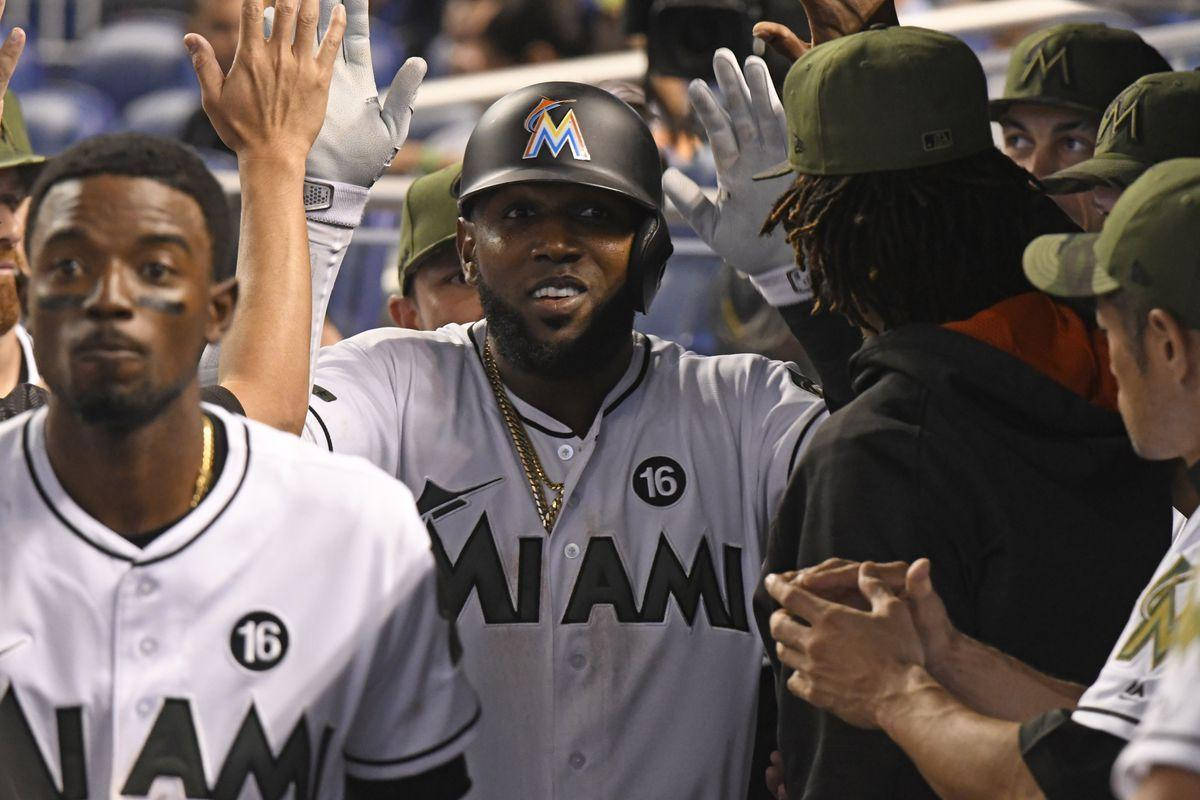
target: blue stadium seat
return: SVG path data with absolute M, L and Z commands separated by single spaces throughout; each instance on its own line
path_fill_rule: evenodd
M 173 138 L 179 137 L 190 116 L 200 107 L 200 95 L 197 88 L 170 88 L 150 93 L 130 102 L 126 107 L 124 113 L 124 125 L 127 129 L 147 133 Z
M 173 23 L 158 19 L 131 19 L 117 22 L 90 34 L 81 44 L 81 56 L 73 75 L 75 79 L 95 87 L 108 94 L 120 108 L 136 98 L 161 89 L 189 86 L 195 81 L 182 41 L 183 29 Z
M 69 81 L 57 81 L 38 89 L 23 93 L 20 97 L 23 112 L 33 146 L 36 152 L 47 155 L 54 155 L 80 139 L 109 130 L 117 116 L 117 110 L 112 100 L 104 93 L 90 86 Z

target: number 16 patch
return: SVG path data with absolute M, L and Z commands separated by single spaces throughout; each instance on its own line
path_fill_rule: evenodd
M 635 494 L 646 503 L 656 507 L 667 507 L 678 501 L 685 491 L 687 482 L 686 474 L 680 465 L 671 458 L 663 456 L 655 456 L 644 460 L 635 468 L 632 478 L 632 484 Z

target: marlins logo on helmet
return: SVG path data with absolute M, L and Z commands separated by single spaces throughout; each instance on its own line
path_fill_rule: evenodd
M 525 118 L 524 127 L 531 135 L 523 155 L 524 159 L 536 158 L 543 146 L 547 146 L 554 157 L 558 157 L 565 145 L 569 145 L 574 160 L 591 160 L 584 138 L 581 127 L 573 109 L 569 108 L 559 123 L 555 123 L 550 113 L 555 108 L 576 101 L 572 100 L 554 100 L 543 97 L 539 101 Z

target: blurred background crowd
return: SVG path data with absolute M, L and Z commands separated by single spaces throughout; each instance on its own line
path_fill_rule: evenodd
M 687 104 L 686 85 L 691 78 L 711 79 L 711 52 L 724 44 L 748 56 L 749 27 L 759 20 L 779 21 L 802 33 L 806 22 L 798 0 L 373 0 L 370 44 L 381 91 L 407 56 L 421 55 L 431 71 L 418 96 L 411 138 L 373 194 L 364 226 L 358 231 L 330 306 L 329 320 L 345 336 L 388 322 L 385 299 L 395 290 L 399 213 L 410 179 L 457 161 L 478 115 L 494 99 L 515 87 L 543 80 L 580 80 L 603 85 L 639 110 L 650 121 L 665 160 L 705 185 L 716 185 L 711 156 Z M 224 68 L 233 61 L 241 0 L 10 0 L 5 25 L 24 27 L 31 38 L 14 81 L 36 153 L 52 155 L 84 137 L 107 131 L 136 130 L 179 138 L 197 147 L 232 195 L 238 191 L 234 159 L 213 132 L 199 105 L 199 92 L 182 43 L 183 33 L 194 30 L 210 39 Z M 1000 91 L 1010 46 L 1031 30 L 1061 21 L 1097 21 L 1136 29 L 1180 70 L 1200 66 L 1200 0 L 897 0 L 901 23 L 935 28 L 959 35 L 978 52 L 995 94 Z M 787 359 L 802 358 L 785 326 L 744 279 L 722 265 L 686 225 L 671 226 L 677 249 L 653 313 L 638 326 L 706 354 L 752 350 Z M 781 82 L 789 62 L 771 63 L 777 82 Z

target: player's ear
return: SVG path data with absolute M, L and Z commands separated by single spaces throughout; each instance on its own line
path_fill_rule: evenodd
M 457 223 L 456 246 L 465 279 L 467 283 L 474 286 L 478 284 L 478 268 L 474 258 L 475 244 L 476 244 L 474 223 L 463 217 L 459 217 Z
M 215 344 L 221 340 L 231 326 L 238 297 L 238 285 L 236 277 L 231 277 L 226 280 L 211 284 L 208 308 L 209 318 L 206 333 L 206 339 L 211 344 Z
M 418 312 L 415 302 L 410 298 L 397 295 L 390 295 L 388 302 L 388 310 L 390 318 L 399 327 L 408 329 L 419 330 Z

